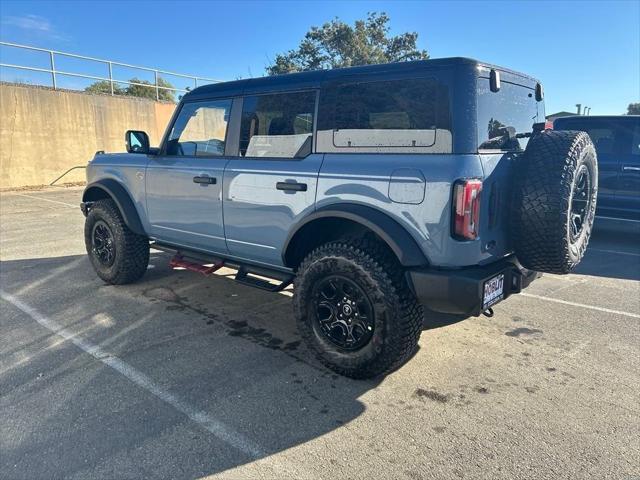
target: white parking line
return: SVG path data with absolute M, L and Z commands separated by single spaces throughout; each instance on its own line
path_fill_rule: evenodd
M 41 198 L 40 196 L 36 196 L 24 194 L 16 194 L 19 196 L 33 199 L 40 200 L 52 203 L 59 204 L 74 208 L 79 208 L 79 204 L 77 205 L 70 204 L 65 202 L 58 201 L 45 198 Z
M 628 219 L 612 217 L 602 216 L 596 216 L 596 218 L 601 219 L 609 220 L 613 220 L 619 222 L 623 222 L 640 223 L 640 221 L 638 220 Z
M 608 253 L 624 255 L 635 256 L 640 257 L 640 253 L 626 252 L 621 251 L 604 249 L 592 248 L 588 248 L 587 252 L 590 251 L 600 252 L 604 253 Z
M 265 456 L 263 450 L 243 435 L 233 430 L 205 412 L 190 405 L 183 400 L 165 390 L 144 374 L 117 357 L 110 354 L 98 346 L 78 337 L 77 335 L 61 326 L 56 322 L 43 315 L 11 294 L 0 289 L 0 297 L 13 305 L 46 329 L 69 341 L 104 364 L 121 374 L 131 381 L 182 413 L 221 440 L 255 459 Z
M 579 307 L 607 313 L 611 313 L 626 316 L 633 318 L 640 318 L 640 314 L 638 314 L 601 307 L 573 302 L 563 300 L 550 297 L 543 296 L 522 292 L 521 295 L 527 297 L 539 299 L 557 303 Z

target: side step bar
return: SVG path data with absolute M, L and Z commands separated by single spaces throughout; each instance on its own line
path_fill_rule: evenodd
M 170 261 L 168 265 L 172 268 L 181 268 L 208 276 L 213 274 L 225 265 L 231 268 L 237 268 L 237 272 L 235 278 L 236 282 L 271 292 L 278 292 L 283 290 L 293 282 L 294 276 L 286 273 L 245 265 L 237 265 L 231 262 L 227 264 L 224 259 L 216 258 L 205 260 L 201 257 L 197 258 L 186 255 L 178 251 Z M 274 279 L 280 283 L 272 283 L 267 279 Z
M 254 274 L 264 276 L 259 272 L 253 272 L 243 265 L 238 270 L 234 280 L 239 283 L 272 292 L 278 292 L 283 290 L 292 283 L 294 277 L 290 275 L 285 278 L 277 278 L 281 282 L 278 284 L 272 283 L 265 279 L 249 275 Z

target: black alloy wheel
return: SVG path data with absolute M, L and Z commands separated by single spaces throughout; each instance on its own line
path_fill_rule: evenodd
M 315 308 L 315 325 L 328 341 L 345 350 L 352 351 L 360 349 L 369 342 L 374 332 L 375 325 L 373 307 L 371 302 L 364 290 L 352 280 L 343 276 L 334 275 L 325 278 L 316 285 L 313 291 L 313 300 Z
M 114 237 L 108 225 L 104 221 L 98 220 L 94 225 L 92 233 L 92 252 L 101 265 L 108 267 L 114 264 L 116 252 Z
M 591 177 L 591 173 L 587 165 L 583 164 L 576 174 L 576 178 L 571 202 L 570 215 L 570 237 L 573 244 L 581 235 L 588 218 L 590 218 L 594 207 L 593 184 Z

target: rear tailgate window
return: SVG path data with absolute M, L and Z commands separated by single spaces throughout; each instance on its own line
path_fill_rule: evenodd
M 509 137 L 504 135 L 505 128 L 512 127 L 516 133 L 526 133 L 531 132 L 534 123 L 544 122 L 544 103 L 535 100 L 535 86 L 528 87 L 502 80 L 499 92 L 491 92 L 489 78 L 480 77 L 477 84 L 478 146 L 478 151 L 521 151 L 527 146 L 528 138 L 509 139 Z

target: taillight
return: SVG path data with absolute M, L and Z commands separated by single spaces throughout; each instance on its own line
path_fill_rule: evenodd
M 553 122 L 551 121 L 545 121 L 545 124 L 544 129 L 547 130 L 553 130 Z
M 454 235 L 462 239 L 470 240 L 477 239 L 479 227 L 480 203 L 480 195 L 482 188 L 482 181 L 478 180 L 462 180 L 454 183 Z

